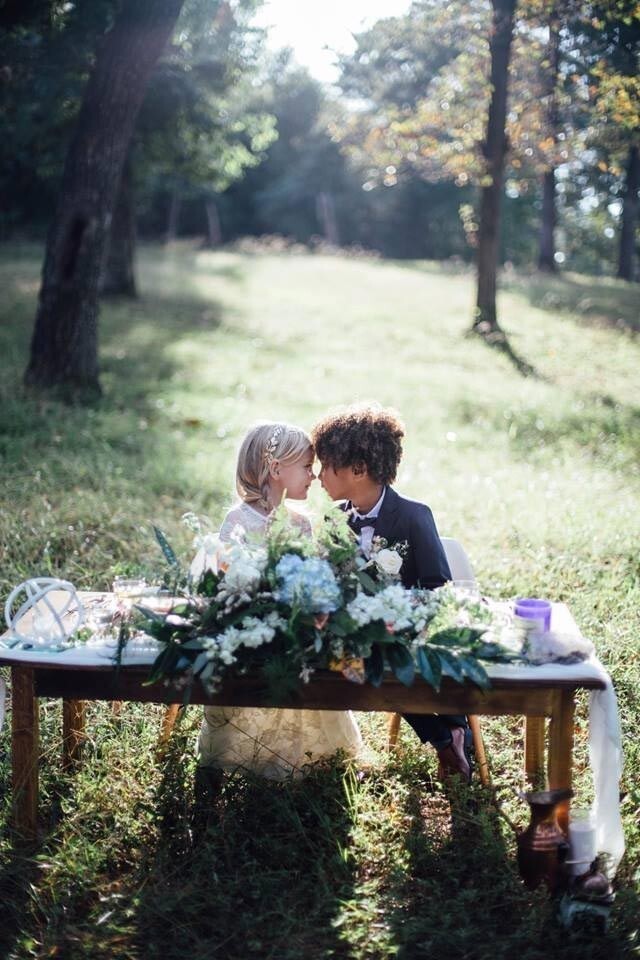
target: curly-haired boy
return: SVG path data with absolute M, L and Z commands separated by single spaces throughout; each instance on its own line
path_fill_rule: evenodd
M 424 504 L 401 496 L 392 487 L 402 455 L 403 425 L 394 412 L 373 404 L 352 406 L 326 416 L 312 429 L 312 439 L 316 454 L 321 464 L 320 478 L 322 485 L 332 499 L 344 501 L 343 507 L 349 514 L 349 524 L 359 537 L 362 550 L 368 555 L 374 536 L 383 537 L 390 545 L 405 541 L 408 545 L 400 572 L 403 585 L 434 589 L 452 578 L 430 508 Z M 470 754 L 472 738 L 465 716 L 404 714 L 422 742 L 432 742 L 438 753 L 440 779 L 458 773 L 468 780 L 471 776 Z

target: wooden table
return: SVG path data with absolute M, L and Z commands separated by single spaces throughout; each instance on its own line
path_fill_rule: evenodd
M 523 715 L 526 719 L 525 746 L 525 771 L 532 780 L 545 774 L 545 718 L 549 718 L 547 773 L 549 788 L 571 787 L 572 779 L 573 726 L 575 694 L 578 689 L 602 689 L 605 683 L 592 677 L 545 680 L 494 678 L 491 689 L 484 692 L 468 683 L 459 684 L 445 677 L 438 694 L 420 677 L 408 688 L 389 675 L 379 688 L 351 683 L 336 672 L 318 671 L 307 685 L 302 686 L 299 701 L 266 704 L 265 692 L 258 678 L 249 677 L 227 682 L 215 697 L 208 696 L 199 685 L 194 687 L 190 703 L 232 706 L 273 706 L 338 710 L 491 715 Z M 117 672 L 108 660 L 99 665 L 65 664 L 63 655 L 46 663 L 17 661 L 11 650 L 0 650 L 0 665 L 10 665 L 12 677 L 12 765 L 14 824 L 27 837 L 35 836 L 37 827 L 39 739 L 38 698 L 63 698 L 63 762 L 67 767 L 78 759 L 83 738 L 84 720 L 84 701 L 95 700 L 170 703 L 181 703 L 182 696 L 161 684 L 145 686 L 149 666 L 122 666 Z M 568 815 L 568 802 L 559 811 L 559 823 L 566 830 Z

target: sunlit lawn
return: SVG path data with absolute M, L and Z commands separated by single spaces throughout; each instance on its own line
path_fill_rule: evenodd
M 454 816 L 433 781 L 434 761 L 405 733 L 402 757 L 388 759 L 383 751 L 385 718 L 361 717 L 369 741 L 381 751 L 374 773 L 361 784 L 333 769 L 286 787 L 233 779 L 206 839 L 193 830 L 193 747 L 199 710 L 188 710 L 167 760 L 155 758 L 160 708 L 127 706 L 118 720 L 106 705 L 92 706 L 84 770 L 72 779 L 60 772 L 58 707 L 43 710 L 42 846 L 29 854 L 14 847 L 11 832 L 4 828 L 0 952 L 9 957 L 133 957 L 408 958 L 633 956 L 638 949 L 637 893 L 640 834 L 638 651 L 640 441 L 638 287 L 599 279 L 506 276 L 499 311 L 514 348 L 537 372 L 526 379 L 503 357 L 467 335 L 474 295 L 472 274 L 429 263 L 397 263 L 323 256 L 214 254 L 186 245 L 170 251 L 147 247 L 140 256 L 140 301 L 104 305 L 101 326 L 103 401 L 90 409 L 25 397 L 21 386 L 38 286 L 39 251 L 29 247 L 0 249 L 0 453 L 3 465 L 1 598 L 21 579 L 38 573 L 64 575 L 81 587 L 107 587 L 114 573 L 158 564 L 149 523 L 156 522 L 187 555 L 190 543 L 179 519 L 189 509 L 218 521 L 231 501 L 235 450 L 242 432 L 257 418 L 290 419 L 307 427 L 332 405 L 370 397 L 398 408 L 408 429 L 398 489 L 430 503 L 441 532 L 463 540 L 487 593 L 508 596 L 524 592 L 565 599 L 616 679 L 625 738 L 624 810 L 628 847 L 609 933 L 602 939 L 568 938 L 555 924 L 546 898 L 525 892 L 516 876 L 512 830 L 486 806 Z M 484 722 L 495 782 L 510 817 L 523 825 L 520 722 Z M 6 728 L 0 741 L 0 783 L 8 791 L 9 743 Z M 578 761 L 586 767 L 585 705 L 578 718 Z M 589 778 L 581 769 L 576 782 L 580 800 L 589 800 Z

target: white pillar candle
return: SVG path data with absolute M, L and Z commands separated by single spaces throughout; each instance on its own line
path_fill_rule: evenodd
M 569 859 L 570 873 L 574 876 L 578 876 L 586 872 L 596 856 L 596 833 L 595 820 L 591 810 L 582 810 L 570 815 L 569 824 L 569 840 L 570 848 Z

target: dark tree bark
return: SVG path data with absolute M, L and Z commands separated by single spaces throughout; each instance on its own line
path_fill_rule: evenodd
M 326 191 L 322 191 L 316 195 L 316 207 L 317 217 L 320 224 L 324 238 L 328 243 L 334 246 L 339 246 L 340 240 L 334 198 L 330 192 Z
M 497 321 L 496 302 L 496 283 L 505 159 L 507 149 L 506 122 L 509 63 L 512 43 L 514 15 L 516 0 L 492 0 L 493 13 L 490 43 L 492 93 L 485 141 L 483 145 L 486 183 L 481 190 L 480 214 L 477 261 L 478 282 L 476 308 L 472 330 L 488 337 L 504 336 Z
M 543 173 L 543 183 L 542 212 L 538 266 L 541 271 L 555 272 L 557 268 L 555 257 L 555 230 L 557 221 L 556 201 L 555 157 L 552 166 Z M 560 20 L 557 9 L 553 7 L 549 16 L 549 23 L 547 105 L 547 121 L 549 132 L 554 144 L 554 154 L 558 138 L 559 118 L 557 90 L 560 66 Z
M 109 227 L 121 174 L 136 117 L 149 76 L 174 27 L 184 0 L 125 0 L 111 30 L 104 36 L 89 80 L 65 164 L 57 210 L 48 236 L 38 307 L 25 383 L 39 387 L 61 386 L 73 392 L 99 393 L 97 343 L 98 292 Z
M 106 296 L 122 296 L 132 298 L 137 296 L 134 267 L 134 260 L 136 241 L 135 212 L 131 158 L 128 153 L 122 172 L 107 242 L 107 254 L 99 291 Z
M 638 224 L 639 204 L 638 194 L 640 189 L 640 149 L 637 144 L 630 146 L 626 176 L 625 194 L 623 204 L 617 277 L 632 282 L 635 278 L 635 267 L 634 262 L 636 229 Z
M 206 246 L 210 248 L 215 248 L 221 245 L 222 241 L 222 233 L 217 204 L 211 197 L 205 201 L 205 207 L 207 219 L 207 241 Z
M 555 168 L 551 168 L 543 174 L 542 216 L 541 221 L 538 267 L 542 271 L 551 273 L 556 271 L 555 250 L 555 230 L 557 221 L 556 208 L 556 191 Z
M 172 192 L 171 196 L 167 223 L 167 227 L 165 235 L 165 243 L 171 243 L 175 241 L 177 237 L 178 227 L 182 201 L 180 191 L 176 187 Z

